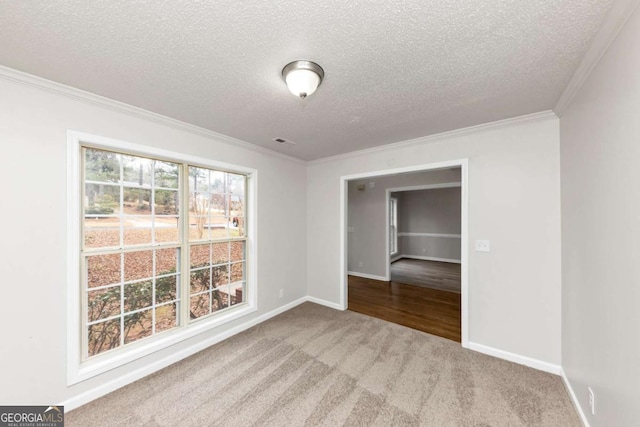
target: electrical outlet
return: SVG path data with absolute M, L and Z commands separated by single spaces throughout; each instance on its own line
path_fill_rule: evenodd
M 281 288 L 279 291 L 279 298 L 283 298 L 284 294 L 284 289 Z
M 358 262 L 358 267 L 362 268 L 363 266 L 363 262 L 359 261 L 361 262 Z
M 589 398 L 589 405 L 591 412 L 592 415 L 595 415 L 595 396 L 593 391 L 590 386 L 589 388 L 588 386 Z
M 426 248 L 422 248 L 422 253 L 426 253 Z
M 476 240 L 475 243 L 475 250 L 481 252 L 490 252 L 490 241 L 488 240 Z

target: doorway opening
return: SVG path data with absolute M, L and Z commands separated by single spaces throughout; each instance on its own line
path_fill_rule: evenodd
M 467 159 L 341 177 L 341 259 L 342 263 L 341 288 L 341 303 L 342 307 L 458 341 L 466 348 L 468 340 L 467 201 Z

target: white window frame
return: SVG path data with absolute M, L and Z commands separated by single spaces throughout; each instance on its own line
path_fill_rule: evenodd
M 67 280 L 67 385 L 75 384 L 166 348 L 177 343 L 250 314 L 257 311 L 257 204 L 258 170 L 176 152 L 70 130 L 67 133 Z M 81 231 L 82 227 L 81 198 L 82 173 L 81 148 L 85 144 L 94 148 L 127 153 L 134 155 L 172 160 L 196 166 L 243 174 L 247 176 L 246 211 L 246 301 L 222 312 L 176 328 L 105 353 L 93 356 L 87 360 L 82 360 L 82 340 L 81 244 Z M 181 295 L 181 304 L 188 303 L 188 295 Z
M 393 256 L 398 253 L 398 221 L 397 214 L 398 210 L 397 207 L 398 203 L 398 199 L 390 196 L 389 203 L 389 215 L 390 245 L 390 255 Z

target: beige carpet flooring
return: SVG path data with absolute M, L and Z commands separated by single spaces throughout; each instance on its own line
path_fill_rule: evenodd
M 349 311 L 341 312 L 310 303 L 306 303 L 152 375 L 66 414 L 66 426 L 342 426 L 579 426 L 580 422 L 559 377 L 461 348 L 457 343 L 398 325 Z

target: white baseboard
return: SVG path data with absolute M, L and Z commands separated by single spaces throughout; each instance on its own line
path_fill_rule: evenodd
M 577 411 L 582 422 L 585 427 L 591 427 L 587 419 L 586 415 L 581 406 L 578 400 L 573 388 L 570 383 L 563 369 L 561 367 L 561 376 L 564 384 L 569 394 L 573 404 L 576 410 Z
M 340 306 L 340 304 L 332 302 L 322 299 L 310 296 L 306 296 L 306 301 L 307 301 L 321 305 L 334 309 L 342 311 L 346 310 Z
M 347 274 L 353 276 L 365 278 L 375 280 L 384 281 L 388 281 L 390 280 L 383 276 L 374 275 L 363 273 L 351 271 L 348 271 Z
M 397 255 L 391 258 L 390 259 L 390 263 L 392 263 L 398 260 L 402 259 L 403 256 L 401 255 Z
M 561 366 L 525 356 L 520 355 L 473 342 L 468 342 L 467 348 L 478 352 L 516 363 L 557 375 L 561 375 L 562 371 Z
M 311 301 L 320 304 L 326 305 L 333 308 L 338 307 L 338 305 L 322 300 L 314 298 L 313 300 L 308 297 L 303 297 L 284 305 L 235 327 L 222 332 L 205 340 L 201 341 L 150 364 L 121 376 L 63 401 L 60 405 L 64 406 L 66 411 L 70 411 L 116 390 L 164 368 L 226 339 L 295 307 L 307 301 Z
M 408 255 L 404 254 L 399 257 L 402 258 L 414 259 L 432 261 L 444 262 L 461 264 L 461 260 L 443 258 L 433 257 L 424 256 L 412 255 Z

